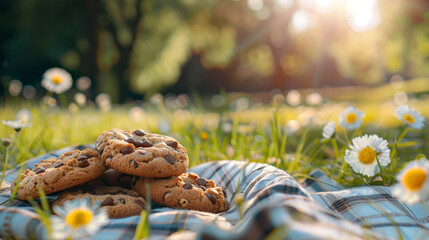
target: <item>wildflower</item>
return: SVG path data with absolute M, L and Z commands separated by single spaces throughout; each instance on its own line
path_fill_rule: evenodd
M 242 205 L 244 202 L 243 194 L 241 193 L 237 193 L 236 197 L 235 201 L 236 199 L 236 204 L 238 205 Z
M 334 122 L 329 122 L 323 129 L 322 135 L 324 139 L 331 139 L 335 134 L 336 129 L 335 124 Z
M 95 99 L 96 104 L 101 110 L 106 112 L 110 110 L 112 105 L 111 96 L 109 94 L 105 93 L 100 93 Z
M 21 121 L 22 123 L 31 125 L 32 123 L 32 114 L 30 110 L 24 108 L 19 110 L 16 115 L 16 119 Z
M 289 105 L 293 106 L 297 106 L 301 104 L 301 95 L 299 91 L 295 90 L 290 90 L 292 91 L 289 91 L 286 97 L 286 100 Z
M 104 225 L 108 223 L 108 216 L 106 211 L 104 208 L 100 208 L 100 202 L 96 202 L 90 206 L 89 203 L 89 198 L 79 199 L 79 198 L 64 203 L 64 206 L 54 206 L 54 210 L 58 216 L 51 215 L 51 219 L 52 235 L 54 239 L 79 238 L 90 236 L 94 234 Z
M 46 71 L 43 75 L 43 79 L 41 83 L 43 87 L 49 91 L 59 94 L 64 92 L 71 88 L 72 84 L 72 78 L 70 74 L 65 70 L 60 68 L 51 68 Z
M 208 139 L 209 138 L 209 134 L 206 132 L 204 131 L 200 133 L 200 139 L 204 141 Z
M 16 79 L 12 80 L 9 84 L 9 93 L 13 96 L 18 96 L 21 92 L 22 88 L 23 90 L 23 86 L 21 82 L 22 81 L 20 81 Z
M 355 108 L 352 106 L 350 106 L 345 109 L 345 111 L 341 114 L 340 119 L 340 125 L 345 128 L 349 130 L 354 130 L 359 128 L 362 124 L 362 119 L 365 114 L 363 112 L 359 111 Z
M 57 102 L 55 98 L 48 96 L 44 96 L 43 99 L 43 103 L 48 106 L 52 108 L 54 108 L 57 104 Z
M 231 133 L 233 128 L 233 124 L 229 122 L 225 122 L 222 124 L 222 128 L 223 132 L 227 133 Z
M 11 140 L 7 138 L 1 138 L 1 142 L 4 147 L 8 147 L 11 143 Z
M 408 105 L 402 105 L 398 107 L 397 107 L 395 111 L 395 115 L 398 116 L 396 117 L 405 123 L 409 126 L 414 129 L 419 129 L 423 128 L 425 119 L 424 117 L 420 115 L 420 113 L 411 108 L 410 109 Z
M 23 123 L 21 120 L 3 120 L 2 123 L 7 126 L 12 128 L 17 132 L 18 132 L 23 128 L 27 127 L 31 127 L 32 126 L 30 122 L 30 124 Z
M 23 97 L 27 99 L 31 99 L 35 98 L 36 94 L 37 94 L 36 90 L 33 86 L 29 85 L 25 85 L 22 91 L 22 93 Z
M 345 151 L 345 155 L 344 159 L 352 168 L 356 172 L 368 176 L 373 176 L 380 171 L 377 161 L 377 159 L 381 167 L 387 166 L 390 162 L 390 149 L 387 147 L 388 145 L 387 141 L 381 138 L 374 134 L 370 136 L 366 135 L 361 137 L 357 137 L 352 140 L 353 145 L 348 146 L 351 148 Z
M 79 78 L 76 81 L 76 86 L 80 91 L 84 91 L 88 90 L 91 86 L 92 83 L 91 82 L 90 78 L 85 76 L 83 76 Z
M 128 115 L 131 121 L 136 122 L 140 122 L 144 120 L 145 113 L 144 109 L 138 106 L 134 106 L 130 108 L 128 112 Z
M 287 129 L 287 133 L 289 134 L 293 134 L 299 130 L 301 126 L 301 125 L 298 121 L 294 120 L 289 120 L 286 124 Z
M 308 105 L 320 105 L 322 103 L 323 99 L 322 95 L 320 93 L 314 92 L 306 96 L 305 100 Z
M 87 100 L 86 96 L 82 93 L 77 93 L 74 95 L 74 99 L 75 101 L 78 105 L 83 107 L 86 104 Z
M 30 110 L 26 109 L 21 109 L 17 112 L 16 116 L 16 120 L 3 120 L 2 123 L 7 126 L 12 128 L 17 132 L 18 132 L 23 128 L 32 126 L 32 115 Z
M 392 191 L 395 196 L 400 200 L 411 204 L 416 202 L 420 200 L 425 200 L 428 198 L 429 190 L 429 180 L 428 176 L 429 170 L 429 162 L 426 158 L 423 158 L 407 163 L 403 169 L 399 173 L 396 178 L 398 183 L 393 186 Z

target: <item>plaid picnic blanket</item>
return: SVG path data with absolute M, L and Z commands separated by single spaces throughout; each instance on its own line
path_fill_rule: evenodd
M 224 160 L 200 164 L 190 170 L 206 178 L 212 179 L 226 191 L 230 206 L 229 210 L 223 213 L 215 214 L 196 211 L 174 209 L 166 207 L 152 209 L 149 219 L 151 231 L 150 239 L 349 239 L 429 239 L 429 202 L 410 205 L 399 202 L 393 197 L 389 187 L 368 186 L 345 189 L 330 179 L 320 171 L 316 171 L 301 184 L 287 173 L 270 165 L 258 163 L 250 163 L 239 161 Z M 7 205 L 0 206 L 0 236 L 5 238 L 28 239 L 48 239 L 45 230 L 29 204 L 25 202 L 15 200 Z M 91 239 L 132 239 L 140 217 L 134 216 L 120 219 L 113 219 L 95 235 Z M 65 152 L 76 148 L 81 149 L 88 146 L 69 147 L 37 157 L 26 162 L 26 167 L 30 168 L 43 159 L 57 157 Z M 14 179 L 19 171 L 19 166 L 5 173 L 5 181 L 10 182 Z M 0 192 L 0 202 L 6 201 L 10 196 L 10 190 L 4 187 Z M 236 202 L 237 192 L 243 198 L 242 219 Z

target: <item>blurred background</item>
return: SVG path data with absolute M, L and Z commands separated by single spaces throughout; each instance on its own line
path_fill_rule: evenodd
M 46 92 L 39 83 L 45 70 L 54 67 L 64 68 L 72 74 L 75 88 L 71 92 L 84 92 L 91 100 L 99 93 L 107 93 L 114 103 L 124 103 L 138 99 L 145 99 L 157 93 L 192 93 L 209 94 L 236 91 L 253 93 L 266 92 L 276 89 L 283 91 L 301 88 L 318 88 L 348 86 L 378 86 L 385 83 L 400 83 L 404 80 L 429 76 L 429 2 L 424 0 L 204 0 L 179 0 L 175 1 L 155 0 L 62 0 L 1 0 L 0 5 L 0 89 L 2 101 L 10 97 L 41 98 Z M 416 87 L 422 91 L 429 91 L 429 82 L 422 79 Z

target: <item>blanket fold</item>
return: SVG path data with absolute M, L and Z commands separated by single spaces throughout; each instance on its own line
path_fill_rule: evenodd
M 429 206 L 427 202 L 410 205 L 399 202 L 392 195 L 389 187 L 368 186 L 345 189 L 320 171 L 315 171 L 301 184 L 286 172 L 266 164 L 229 160 L 202 163 L 189 170 L 203 177 L 213 180 L 226 191 L 230 207 L 226 212 L 215 214 L 203 212 L 162 207 L 152 209 L 149 219 L 151 230 L 151 239 L 263 239 L 267 238 L 278 239 L 361 239 L 365 238 L 380 239 L 424 239 L 429 237 Z M 28 203 L 15 200 L 0 207 L 0 236 L 22 239 L 48 239 L 47 234 L 38 217 Z M 108 225 L 104 227 L 91 238 L 95 239 L 132 239 L 139 220 L 139 215 L 120 219 L 111 219 Z M 28 160 L 25 164 L 29 168 L 43 159 L 55 157 L 73 149 L 83 149 L 89 145 L 74 147 L 68 147 Z M 19 171 L 19 166 L 6 172 L 5 181 L 10 182 L 16 177 Z M 11 191 L 3 189 L 0 193 L 0 202 L 9 199 Z M 242 199 L 242 209 L 237 204 L 237 198 Z

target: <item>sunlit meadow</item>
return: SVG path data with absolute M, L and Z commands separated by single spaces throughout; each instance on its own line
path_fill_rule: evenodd
M 429 199 L 429 189 L 429 86 L 428 71 L 429 57 L 428 4 L 421 0 L 289 0 L 177 1 L 173 4 L 150 0 L 146 1 L 80 1 L 75 2 L 35 1 L 30 3 L 9 1 L 5 6 L 10 8 L 5 19 L 20 16 L 17 25 L 0 31 L 7 39 L 3 41 L 0 71 L 2 95 L 0 105 L 0 164 L 3 182 L 5 172 L 34 157 L 63 147 L 93 144 L 101 132 L 112 129 L 141 129 L 174 137 L 188 150 L 190 168 L 206 161 L 229 160 L 265 163 L 283 170 L 301 182 L 318 169 L 345 187 L 375 185 L 392 186 L 392 192 L 400 201 L 412 203 Z M 62 210 L 60 216 L 53 216 L 43 189 L 39 189 L 40 201 L 30 201 L 50 236 L 56 238 L 91 236 L 108 222 L 103 209 L 98 203 L 90 206 L 87 200 L 71 202 Z M 149 236 L 150 196 L 147 201 L 135 233 L 135 240 Z M 69 9 L 62 18 L 36 10 L 44 4 L 55 9 Z M 242 218 L 245 201 L 238 188 L 234 199 Z M 30 57 L 13 59 L 7 56 L 21 56 L 25 52 Z M 16 186 L 9 201 L 14 200 L 17 190 Z M 75 27 L 68 26 L 72 21 Z
M 30 110 L 32 115 L 32 127 L 26 127 L 19 131 L 19 138 L 23 147 L 20 152 L 17 142 L 15 131 L 4 124 L 0 126 L 1 137 L 10 139 L 8 169 L 34 156 L 70 145 L 93 144 L 100 133 L 111 128 L 132 129 L 138 128 L 175 137 L 187 148 L 191 167 L 203 162 L 224 159 L 228 159 L 267 163 L 280 168 L 299 178 L 304 177 L 314 170 L 319 169 L 346 186 L 354 186 L 366 184 L 392 185 L 396 173 L 409 161 L 413 160 L 420 154 L 428 155 L 429 144 L 427 123 L 422 129 L 410 129 L 394 115 L 398 105 L 406 104 L 415 109 L 423 116 L 429 116 L 429 110 L 426 106 L 429 101 L 427 79 L 417 79 L 399 83 L 395 82 L 376 88 L 355 88 L 291 91 L 274 90 L 264 95 L 231 93 L 221 93 L 208 97 L 195 94 L 190 96 L 183 94 L 177 96 L 156 94 L 148 99 L 123 105 L 112 105 L 108 95 L 97 97 L 94 102 L 89 99 L 80 100 L 75 96 L 68 95 L 61 100 L 55 95 L 50 97 L 53 102 L 24 100 L 7 102 L 1 108 L 2 120 L 14 120 L 19 109 L 26 108 Z M 375 134 L 388 141 L 392 162 L 383 170 L 383 181 L 376 177 L 370 178 L 355 173 L 344 161 L 344 157 L 353 137 Z M 353 106 L 364 114 L 362 125 L 353 131 L 340 126 L 340 115 L 348 106 Z M 330 121 L 335 122 L 336 129 L 332 139 L 324 139 L 322 135 L 323 127 Z M 0 154 L 4 160 L 5 150 L 3 146 Z

